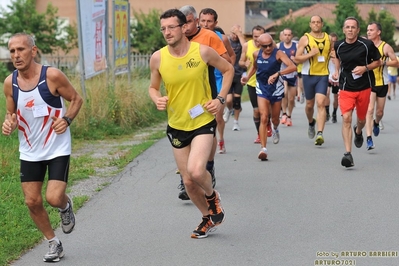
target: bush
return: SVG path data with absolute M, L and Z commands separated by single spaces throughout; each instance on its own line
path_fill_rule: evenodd
M 3 82 L 4 80 L 11 72 L 8 68 L 7 65 L 7 63 L 1 62 L 0 65 L 0 81 Z
M 77 117 L 72 125 L 72 133 L 74 137 L 86 139 L 102 139 L 106 137 L 123 135 L 131 133 L 141 128 L 147 127 L 166 120 L 166 112 L 159 112 L 156 108 L 149 96 L 148 92 L 149 80 L 149 69 L 138 69 L 133 72 L 131 76 L 131 81 L 129 85 L 127 75 L 120 75 L 116 77 L 114 83 L 107 83 L 105 74 L 96 76 L 91 79 L 86 81 L 86 99 Z M 78 77 L 72 79 L 72 84 L 78 84 Z M 82 96 L 82 92 L 76 87 Z

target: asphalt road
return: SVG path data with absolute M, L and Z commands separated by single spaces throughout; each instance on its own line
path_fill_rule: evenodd
M 63 244 L 66 255 L 58 264 L 63 265 L 271 265 L 287 266 L 328 265 L 388 266 L 399 264 L 399 178 L 399 125 L 397 115 L 399 111 L 399 99 L 387 101 L 384 128 L 378 137 L 374 137 L 375 149 L 367 152 L 365 143 L 361 149 L 353 148 L 354 167 L 346 169 L 340 163 L 344 150 L 341 132 L 341 117 L 335 125 L 328 121 L 324 133 L 325 143 L 320 147 L 308 138 L 303 104 L 298 104 L 294 110 L 292 127 L 280 126 L 281 141 L 276 146 L 268 139 L 269 161 L 260 162 L 256 157 L 261 148 L 254 143 L 255 130 L 252 119 L 252 109 L 249 103 L 244 103 L 240 121 L 241 131 L 232 132 L 232 118 L 226 126 L 226 154 L 217 154 L 215 163 L 218 189 L 226 212 L 226 221 L 206 239 L 191 239 L 190 235 L 201 220 L 201 213 L 188 201 L 182 201 L 177 198 L 179 180 L 170 145 L 165 137 L 129 164 L 124 171 L 115 177 L 112 184 L 91 198 L 89 202 L 76 213 L 77 224 L 73 233 L 65 236 L 59 228 L 56 232 Z M 28 265 L 43 265 L 42 257 L 47 251 L 47 242 L 44 241 L 13 264 L 17 266 Z

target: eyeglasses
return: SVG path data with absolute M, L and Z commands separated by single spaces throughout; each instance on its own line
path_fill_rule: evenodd
M 160 28 L 160 32 L 164 32 L 166 29 L 170 31 L 171 31 L 179 27 L 183 26 L 183 24 L 178 24 L 180 25 L 171 26 L 171 25 L 166 27 L 162 27 Z
M 265 48 L 269 48 L 273 47 L 273 41 L 272 43 L 263 45 L 261 45 L 261 47 L 267 49 Z

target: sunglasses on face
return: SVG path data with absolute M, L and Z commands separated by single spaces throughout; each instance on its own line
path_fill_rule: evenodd
M 271 48 L 273 46 L 273 42 L 269 44 L 266 44 L 260 46 L 265 49 L 267 48 Z

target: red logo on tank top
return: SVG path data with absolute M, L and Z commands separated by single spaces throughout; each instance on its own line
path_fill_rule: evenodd
M 32 108 L 34 105 L 34 100 L 31 100 L 27 102 L 25 106 L 25 107 Z

